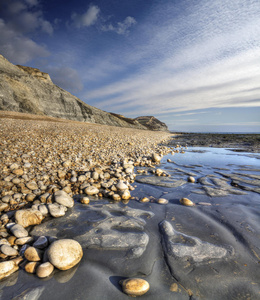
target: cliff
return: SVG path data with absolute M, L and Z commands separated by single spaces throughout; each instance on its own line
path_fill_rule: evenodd
M 138 120 L 119 117 L 119 115 L 109 113 L 96 108 L 87 104 L 63 89 L 53 83 L 49 75 L 35 68 L 20 66 L 16 66 L 11 63 L 0 54 L 0 110 L 12 111 L 24 113 L 28 113 L 72 120 L 103 124 L 124 127 L 128 127 L 140 129 L 147 129 L 148 127 L 141 124 Z
M 139 122 L 141 124 L 146 127 L 150 130 L 159 131 L 168 131 L 168 129 L 167 125 L 159 120 L 152 116 L 141 116 L 134 119 Z

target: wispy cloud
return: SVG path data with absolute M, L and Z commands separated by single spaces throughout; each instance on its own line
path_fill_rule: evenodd
M 87 11 L 83 14 L 79 14 L 75 13 L 72 14 L 71 18 L 73 21 L 73 25 L 78 28 L 84 27 L 88 27 L 95 24 L 97 22 L 99 13 L 100 13 L 100 9 L 98 6 L 94 5 L 90 5 L 90 6 Z
M 173 4 L 168 6 L 166 16 L 161 26 L 152 25 L 160 9 L 165 11 L 163 6 L 157 8 L 156 12 L 147 19 L 145 24 L 140 24 L 139 30 L 143 29 L 142 34 L 137 41 L 134 48 L 131 48 L 122 55 L 115 53 L 118 64 L 125 60 L 125 69 L 139 65 L 132 74 L 106 86 L 101 86 L 85 94 L 86 99 L 97 102 L 98 108 L 115 111 L 128 115 L 139 114 L 147 112 L 157 115 L 168 111 L 181 112 L 203 109 L 210 107 L 247 107 L 260 105 L 260 99 L 259 95 L 260 69 L 259 63 L 260 59 L 260 5 L 258 1 L 251 1 L 249 5 L 245 7 L 242 1 L 225 1 L 220 0 L 214 2 L 200 1 L 191 8 L 187 7 L 184 13 L 176 21 L 171 18 L 175 8 Z M 115 59 L 113 64 L 118 65 Z M 162 10 L 159 15 L 163 15 Z
M 27 0 L 23 2 L 11 0 L 2 0 L 2 6 L 3 10 L 1 11 L 0 20 L 0 52 L 6 57 L 16 63 L 24 64 L 36 57 L 44 57 L 50 54 L 46 47 L 33 40 L 32 35 L 38 32 L 45 33 L 49 35 L 53 35 L 53 28 L 50 22 L 44 18 L 43 13 L 36 0 Z
M 104 31 L 110 31 L 115 32 L 118 34 L 123 35 L 129 33 L 129 28 L 136 24 L 137 23 L 135 19 L 133 17 L 129 16 L 122 22 L 118 22 L 116 25 L 108 24 L 104 24 L 101 26 L 101 30 Z

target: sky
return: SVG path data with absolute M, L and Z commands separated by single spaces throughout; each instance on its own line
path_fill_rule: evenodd
M 95 0 L 91 1 L 83 0 L 66 1 L 62 0 L 0 0 L 0 53 L 12 63 L 38 68 L 42 71 L 49 73 L 54 83 L 75 95 L 88 104 L 109 112 L 113 112 L 129 117 L 152 115 L 167 124 L 170 130 L 176 131 L 205 132 L 260 132 L 260 0 Z

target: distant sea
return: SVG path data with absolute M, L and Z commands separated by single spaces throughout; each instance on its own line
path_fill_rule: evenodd
M 186 134 L 190 133 L 199 134 L 260 134 L 260 132 L 202 132 L 196 131 L 198 132 L 184 131 L 176 131 L 170 130 L 171 133 L 181 133 Z

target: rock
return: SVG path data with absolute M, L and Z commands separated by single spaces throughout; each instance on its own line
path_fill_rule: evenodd
M 123 183 L 124 182 L 120 180 L 117 184 L 116 186 L 117 190 L 122 191 L 126 190 L 127 188 L 128 190 L 128 186 L 127 185 Z
M 25 266 L 25 270 L 27 273 L 31 273 L 32 274 L 36 272 L 36 270 L 40 263 L 38 262 L 28 262 Z
M 142 203 L 146 203 L 150 202 L 150 199 L 146 197 L 144 197 L 140 199 L 141 204 Z
M 187 206 L 195 206 L 195 203 L 194 203 L 190 200 L 187 198 L 182 198 L 180 201 L 181 204 Z
M 157 203 L 162 204 L 164 205 L 169 203 L 169 201 L 167 199 L 163 198 L 159 198 L 157 201 Z
M 20 210 L 16 211 L 15 216 L 16 223 L 24 227 L 27 227 L 31 225 L 37 225 L 41 223 L 43 219 L 43 217 L 42 213 L 38 210 L 31 209 L 27 209 L 25 210 Z
M 34 240 L 33 239 L 32 237 L 22 237 L 24 238 L 20 238 L 16 239 L 15 244 L 19 246 L 30 243 Z
M 52 243 L 47 251 L 47 254 L 50 262 L 57 268 L 61 270 L 67 270 L 78 264 L 81 259 L 83 255 L 82 247 L 81 246 L 77 241 L 70 239 L 62 239 Z
M 67 207 L 70 208 L 74 206 L 74 202 L 73 198 L 68 195 L 65 191 L 61 190 L 54 192 L 54 199 L 56 203 L 57 201 L 57 203 Z
M 29 261 L 35 262 L 40 261 L 41 261 L 43 253 L 38 249 L 33 247 L 29 247 L 25 250 L 24 254 L 25 258 Z
M 99 189 L 94 186 L 90 186 L 88 187 L 83 191 L 88 195 L 95 195 L 99 193 Z
M 124 191 L 120 193 L 120 195 L 122 199 L 123 200 L 127 200 L 131 198 L 131 194 L 130 194 L 129 190 L 124 190 Z
M 196 181 L 194 177 L 190 176 L 188 178 L 188 182 L 195 183 L 195 181 Z
M 156 153 L 152 153 L 152 161 L 155 162 L 160 162 L 162 158 L 160 155 Z
M 62 205 L 54 204 L 48 204 L 49 214 L 50 212 L 51 216 L 56 218 L 59 217 L 64 216 L 66 212 L 66 207 Z
M 45 236 L 41 236 L 33 243 L 33 247 L 40 249 L 43 249 L 47 247 L 48 245 L 48 240 Z
M 2 253 L 8 256 L 16 256 L 18 255 L 18 251 L 11 247 L 12 246 L 6 245 L 2 245 L 1 248 L 0 247 Z
M 45 262 L 47 263 L 44 263 L 38 266 L 37 270 L 36 271 L 37 276 L 40 278 L 44 278 L 50 276 L 54 269 L 54 266 L 49 262 Z
M 83 204 L 89 204 L 90 201 L 88 197 L 83 197 L 80 202 Z
M 48 209 L 46 205 L 42 204 L 38 206 L 38 210 L 41 212 L 44 217 L 48 215 Z
M 118 194 L 113 194 L 112 197 L 114 201 L 120 201 L 121 199 L 120 195 Z
M 12 226 L 10 230 L 11 230 L 12 234 L 16 237 L 19 238 L 27 237 L 28 236 L 28 232 L 27 231 L 24 227 L 19 224 L 16 224 Z
M 17 238 L 14 236 L 9 236 L 7 240 L 8 240 L 9 243 L 12 247 L 14 245 Z
M 149 290 L 150 286 L 148 282 L 146 280 L 138 278 L 133 278 L 131 279 L 127 279 L 122 281 L 121 283 L 123 292 L 130 296 L 134 297 L 143 295 Z
M 37 190 L 38 188 L 38 184 L 37 186 L 36 182 L 32 181 L 26 184 L 26 185 L 28 189 L 33 190 Z
M 0 279 L 7 277 L 19 269 L 18 263 L 22 260 L 22 258 L 18 258 L 13 260 L 2 262 L 0 264 Z
M 1 202 L 0 203 L 0 212 L 4 211 L 5 210 L 9 207 L 9 204 Z

